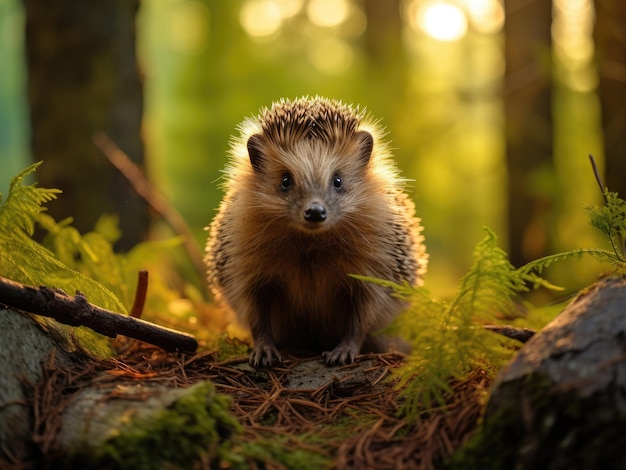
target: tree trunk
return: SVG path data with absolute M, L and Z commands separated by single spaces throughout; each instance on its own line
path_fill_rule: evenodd
M 396 67 L 404 65 L 404 55 L 402 43 L 402 20 L 400 14 L 401 7 L 398 0 L 390 0 L 383 2 L 372 0 L 366 0 L 363 4 L 368 21 L 368 26 L 364 35 L 364 40 L 365 50 L 369 57 L 370 61 L 374 63 L 374 68 L 382 74 L 389 75 L 389 70 L 381 70 L 380 66 Z M 399 78 L 395 74 L 392 78 Z
M 92 229 L 95 221 L 104 213 L 118 213 L 123 235 L 118 247 L 126 250 L 143 239 L 149 221 L 146 203 L 134 194 L 125 180 L 93 145 L 92 136 L 96 130 L 104 130 L 136 163 L 143 163 L 143 147 L 140 137 L 143 98 L 135 51 L 135 17 L 140 1 L 107 0 L 96 2 L 86 2 L 79 0 L 24 0 L 26 15 L 26 45 L 32 152 L 35 161 L 45 161 L 37 175 L 42 186 L 63 189 L 64 197 L 49 206 L 49 213 L 57 219 L 73 217 L 75 226 L 82 232 Z
M 505 53 L 506 65 L 504 102 L 506 122 L 506 148 L 508 167 L 508 221 L 509 243 L 508 252 L 512 263 L 518 266 L 548 253 L 548 237 L 545 219 L 550 209 L 550 203 L 547 197 L 537 192 L 535 180 L 541 173 L 550 169 L 552 164 L 551 69 L 551 2 L 542 0 L 506 0 L 505 5 L 506 12 L 505 35 Z
M 367 73 L 369 78 L 367 82 L 370 103 L 375 105 L 381 115 L 395 115 L 400 110 L 406 111 L 408 79 L 407 56 L 402 37 L 402 29 L 401 6 L 399 0 L 388 0 L 384 1 L 372 0 L 365 0 L 363 5 L 367 19 L 367 27 L 363 35 L 363 49 L 367 57 Z M 384 94 L 380 93 L 380 86 L 384 86 L 386 90 Z
M 596 20 L 594 32 L 599 78 L 599 94 L 602 112 L 604 146 L 605 150 L 606 172 L 605 184 L 610 191 L 618 192 L 622 197 L 626 197 L 626 40 L 626 3 L 622 0 L 596 0 Z

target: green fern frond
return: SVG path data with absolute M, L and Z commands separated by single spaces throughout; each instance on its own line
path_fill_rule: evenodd
M 563 290 L 539 275 L 553 263 L 588 255 L 600 261 L 610 263 L 617 272 L 626 273 L 626 202 L 616 194 L 604 190 L 603 195 L 606 203 L 605 207 L 587 206 L 591 224 L 601 230 L 608 238 L 613 250 L 585 248 L 547 256 L 515 269 L 509 261 L 506 252 L 498 247 L 495 233 L 487 228 L 487 236 L 476 246 L 473 266 L 462 279 L 456 297 L 449 303 L 434 300 L 425 288 L 411 288 L 407 283 L 401 284 L 359 276 L 354 278 L 378 284 L 393 291 L 395 296 L 412 299 L 411 308 L 397 319 L 390 331 L 400 332 L 411 342 L 412 350 L 405 364 L 395 375 L 399 380 L 398 386 L 405 389 L 406 400 L 400 411 L 410 419 L 418 419 L 420 414 L 445 405 L 445 395 L 451 391 L 449 384 L 451 380 L 461 379 L 475 367 L 481 367 L 493 376 L 498 368 L 516 349 L 512 341 L 489 332 L 482 325 L 486 323 L 499 323 L 502 318 L 516 315 L 518 308 L 515 300 L 519 295 L 540 287 L 556 290 Z
M 607 250 L 594 248 L 583 248 L 546 256 L 528 263 L 520 268 L 519 273 L 525 276 L 532 276 L 533 272 L 540 273 L 554 263 L 588 255 L 600 261 L 611 264 L 617 272 L 626 272 L 626 260 L 625 255 L 626 249 L 624 238 L 626 231 L 626 203 L 617 193 L 604 190 L 603 194 L 605 202 L 605 206 L 589 205 L 585 207 L 589 217 L 590 224 L 601 231 L 607 238 L 613 250 L 612 252 Z M 541 279 L 542 283 L 547 281 Z
M 530 262 L 518 269 L 519 273 L 523 275 L 532 277 L 533 271 L 540 273 L 554 263 L 564 261 L 575 258 L 580 258 L 584 255 L 588 255 L 602 262 L 606 262 L 617 266 L 622 262 L 616 254 L 607 250 L 591 248 L 582 248 L 546 256 Z M 540 278 L 542 283 L 548 282 Z
M 462 278 L 459 293 L 452 306 L 452 310 L 457 312 L 460 317 L 479 317 L 485 320 L 495 320 L 498 316 L 514 314 L 515 308 L 512 300 L 515 295 L 529 290 L 527 286 L 525 277 L 519 275 L 509 261 L 506 252 L 497 246 L 497 237 L 492 230 L 485 228 L 487 234 L 486 238 L 477 245 L 474 255 L 474 264 L 468 273 Z
M 425 288 L 413 288 L 407 285 L 363 277 L 356 277 L 392 289 L 397 296 L 412 298 L 411 308 L 397 319 L 391 331 L 400 332 L 410 341 L 412 348 L 405 365 L 394 375 L 399 378 L 399 386 L 405 388 L 406 400 L 400 411 L 410 419 L 418 419 L 420 412 L 444 405 L 446 394 L 450 393 L 450 380 L 461 379 L 475 367 L 482 367 L 494 374 L 497 365 L 504 363 L 514 352 L 513 341 L 495 334 L 482 327 L 486 323 L 499 323 L 503 317 L 516 315 L 517 309 L 514 299 L 518 294 L 528 291 L 530 286 L 551 286 L 551 284 L 534 273 L 520 272 L 511 265 L 505 252 L 497 246 L 497 238 L 494 232 L 486 228 L 487 236 L 476 246 L 473 266 L 461 281 L 457 296 L 450 302 L 434 300 Z
M 67 220 L 57 224 L 53 219 L 44 214 L 39 214 L 39 223 L 48 232 L 42 243 L 65 265 L 87 277 L 96 281 L 112 292 L 124 305 L 131 306 L 138 272 L 163 263 L 164 256 L 183 243 L 181 237 L 158 241 L 149 241 L 138 244 L 126 254 L 115 254 L 112 243 L 118 237 L 117 218 L 106 214 L 98 219 L 93 231 L 81 235 Z M 145 308 L 166 311 L 166 303 L 179 295 L 168 289 L 163 281 L 154 275 L 150 282 L 150 296 Z M 167 301 L 163 301 L 162 297 L 166 297 Z
M 60 190 L 36 188 L 36 184 L 24 186 L 23 181 L 26 176 L 34 172 L 40 164 L 36 163 L 30 166 L 12 179 L 6 200 L 0 206 L 0 275 L 18 282 L 35 286 L 44 285 L 62 290 L 72 295 L 77 291 L 83 292 L 92 303 L 113 311 L 125 313 L 125 308 L 113 293 L 94 280 L 85 276 L 63 262 L 51 251 L 31 238 L 36 220 L 46 220 L 50 226 L 55 225 L 53 220 L 44 214 L 45 208 L 43 204 L 54 199 Z M 60 226 L 67 226 L 70 221 L 64 221 Z
M 133 299 L 138 271 L 162 265 L 166 253 L 182 243 L 180 237 L 162 241 L 140 243 L 124 255 L 114 253 L 112 244 L 120 235 L 116 217 L 105 215 L 99 219 L 94 230 L 83 235 L 71 225 L 72 220 L 68 218 L 58 223 L 46 213 L 43 204 L 55 198 L 58 190 L 37 188 L 35 184 L 28 186 L 23 185 L 24 178 L 35 171 L 40 164 L 34 164 L 13 178 L 7 198 L 0 206 L 0 275 L 25 284 L 60 289 L 71 295 L 78 291 L 83 292 L 91 303 L 115 312 L 126 313 L 125 305 L 130 306 Z M 171 288 L 161 276 L 152 276 L 149 295 L 145 310 L 167 312 L 170 301 L 180 298 L 180 293 Z M 100 351 L 109 345 L 108 340 L 87 329 L 79 328 L 78 336 L 83 346 L 99 344 Z M 47 232 L 41 244 L 31 238 L 36 223 Z M 70 329 L 47 319 L 41 319 L 47 325 L 69 333 Z
M 62 192 L 57 189 L 50 189 L 38 188 L 35 184 L 26 186 L 22 185 L 24 178 L 35 172 L 42 162 L 38 162 L 31 165 L 17 175 L 12 179 L 6 201 L 2 204 L 2 197 L 0 194 L 0 231 L 6 232 L 17 229 L 21 230 L 29 236 L 33 236 L 35 219 L 40 212 L 47 210 L 42 205 L 55 199 L 57 194 Z
M 613 249 L 616 258 L 621 263 L 626 262 L 626 247 L 625 243 L 626 233 L 626 201 L 620 198 L 618 193 L 604 190 L 603 194 L 606 205 L 601 207 L 589 205 L 586 209 L 590 218 L 591 225 L 597 228 L 604 233 L 607 237 Z

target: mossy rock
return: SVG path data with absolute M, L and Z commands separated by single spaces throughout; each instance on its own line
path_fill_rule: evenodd
M 474 437 L 450 462 L 450 468 L 514 468 L 519 469 L 624 468 L 626 458 L 626 278 L 602 280 L 577 298 L 555 320 L 527 343 L 507 368 L 501 373 L 493 387 L 482 424 Z
M 32 386 L 42 379 L 42 364 L 53 362 L 57 367 L 67 369 L 71 366 L 77 355 L 71 353 L 72 346 L 60 330 L 47 329 L 44 322 L 36 320 L 34 316 L 11 309 L 0 308 L 0 372 L 0 458 L 27 458 L 35 449 L 31 441 L 33 430 L 31 405 L 32 399 Z
M 231 403 L 228 397 L 216 393 L 213 385 L 209 382 L 201 382 L 185 389 L 178 389 L 155 386 L 139 385 L 122 390 L 116 390 L 116 397 L 103 399 L 105 394 L 112 394 L 111 390 L 88 389 L 65 413 L 62 436 L 73 445 L 64 464 L 76 468 L 160 469 L 165 468 L 192 468 L 195 463 L 205 462 L 213 466 L 236 467 L 244 461 L 232 452 L 232 438 L 243 429 L 230 412 Z M 84 408 L 89 408 L 93 414 L 89 419 L 85 419 Z

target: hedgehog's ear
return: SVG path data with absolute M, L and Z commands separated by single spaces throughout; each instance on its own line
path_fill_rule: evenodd
M 373 149 L 374 144 L 372 135 L 366 131 L 357 131 L 355 135 L 358 147 L 358 153 L 364 165 L 367 165 L 371 157 Z
M 247 142 L 247 148 L 250 160 L 252 166 L 255 171 L 263 171 L 263 163 L 265 159 L 263 155 L 262 151 L 265 141 L 262 135 L 258 134 L 254 134 L 250 136 Z

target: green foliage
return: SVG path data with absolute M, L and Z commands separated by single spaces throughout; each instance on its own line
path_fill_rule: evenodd
M 529 291 L 527 284 L 559 289 L 535 274 L 518 270 L 513 267 L 509 261 L 506 252 L 497 246 L 497 238 L 494 232 L 486 228 L 487 237 L 477 245 L 474 254 L 474 264 L 468 273 L 463 277 L 458 295 L 452 305 L 451 309 L 461 312 L 469 312 L 473 317 L 477 314 L 485 320 L 496 321 L 503 316 L 514 316 L 518 306 L 512 300 L 516 295 Z
M 434 300 L 425 288 L 412 288 L 406 284 L 402 285 L 366 278 L 362 278 L 391 288 L 399 296 L 412 298 L 412 308 L 398 318 L 393 328 L 403 332 L 404 336 L 411 342 L 412 352 L 398 374 L 400 378 L 399 386 L 406 387 L 406 400 L 401 411 L 411 419 L 416 419 L 420 410 L 429 410 L 437 405 L 444 406 L 446 393 L 451 391 L 449 384 L 451 379 L 461 380 L 474 367 L 483 367 L 489 375 L 514 352 L 513 342 L 483 328 L 483 324 L 498 324 L 505 318 L 518 316 L 518 306 L 514 299 L 520 294 L 528 291 L 530 286 L 556 287 L 534 273 L 517 270 L 511 265 L 505 252 L 497 246 L 497 238 L 493 231 L 486 229 L 488 235 L 476 247 L 474 254 L 474 264 L 461 281 L 457 296 L 450 302 Z
M 113 293 L 126 306 L 130 306 L 133 301 L 138 272 L 150 266 L 158 265 L 164 258 L 164 253 L 180 245 L 183 240 L 176 238 L 160 241 L 143 242 L 135 246 L 127 254 L 116 254 L 112 245 L 120 236 L 117 216 L 103 215 L 96 223 L 94 230 L 83 235 L 70 225 L 72 219 L 67 219 L 58 223 L 45 214 L 41 214 L 38 219 L 39 224 L 48 232 L 42 242 L 65 265 L 87 277 L 96 281 Z M 153 310 L 167 310 L 167 301 L 174 297 L 159 277 L 155 276 L 150 279 L 150 292 L 158 295 L 151 295 L 149 302 Z
M 616 273 L 625 274 L 624 239 L 626 232 L 626 202 L 613 193 L 605 191 L 604 195 L 606 203 L 604 207 L 591 206 L 587 208 L 591 225 L 600 229 L 608 238 L 614 251 L 586 248 L 547 256 L 515 269 L 509 261 L 506 253 L 498 247 L 495 233 L 488 229 L 486 238 L 477 245 L 474 254 L 474 264 L 468 273 L 463 277 L 456 297 L 450 302 L 434 300 L 424 288 L 414 289 L 407 284 L 399 285 L 392 282 L 354 276 L 392 289 L 396 295 L 412 299 L 412 308 L 398 319 L 393 327 L 404 334 L 411 343 L 412 351 L 406 366 L 399 371 L 400 386 L 406 386 L 406 401 L 402 409 L 410 419 L 417 419 L 420 410 L 430 410 L 435 405 L 444 405 L 446 393 L 450 392 L 450 380 L 461 380 L 472 368 L 479 367 L 492 374 L 516 350 L 512 342 L 483 328 L 483 324 L 495 324 L 518 316 L 519 304 L 518 297 L 533 288 L 542 287 L 555 290 L 561 289 L 538 275 L 553 263 L 587 255 L 612 265 Z
M 617 264 L 622 264 L 626 263 L 626 247 L 625 243 L 626 231 L 626 201 L 620 198 L 617 193 L 604 190 L 603 194 L 606 204 L 604 207 L 590 206 L 586 208 L 590 218 L 591 225 L 602 231 L 607 237 L 612 247 Z
M 56 198 L 56 195 L 62 191 L 55 189 L 47 189 L 37 188 L 36 184 L 25 186 L 22 184 L 25 177 L 31 174 L 40 166 L 42 162 L 38 162 L 28 167 L 13 178 L 10 184 L 9 192 L 6 201 L 2 204 L 0 212 L 0 229 L 3 232 L 10 230 L 18 230 L 30 236 L 34 234 L 34 223 L 36 215 L 46 210 L 42 205 Z M 2 195 L 0 195 L 0 203 L 2 203 Z
M 242 455 L 246 455 L 249 459 L 266 464 L 271 461 L 278 468 L 310 470 L 319 470 L 327 468 L 331 468 L 331 463 L 329 458 L 313 450 L 307 450 L 303 448 L 305 446 L 294 445 L 293 440 L 272 436 L 272 438 L 259 439 L 254 441 L 242 443 L 239 451 Z M 302 439 L 302 436 L 290 436 L 291 439 Z
M 232 337 L 225 333 L 218 335 L 214 341 L 217 352 L 216 360 L 219 362 L 238 356 L 248 356 L 249 352 L 249 344 Z
M 0 275 L 21 283 L 37 286 L 41 285 L 61 289 L 70 294 L 80 291 L 85 294 L 90 302 L 112 311 L 125 312 L 124 307 L 114 294 L 104 286 L 67 265 L 51 251 L 32 239 L 36 222 L 43 219 L 45 208 L 41 205 L 54 199 L 60 190 L 38 188 L 36 184 L 24 186 L 23 179 L 36 170 L 40 163 L 35 163 L 13 178 L 6 201 L 0 206 Z
M 606 205 L 602 206 L 590 205 L 586 206 L 590 224 L 601 231 L 607 238 L 612 248 L 612 251 L 594 248 L 582 248 L 547 256 L 531 262 L 520 268 L 520 272 L 528 274 L 534 271 L 539 273 L 555 262 L 588 255 L 598 260 L 612 265 L 615 274 L 626 274 L 626 248 L 625 244 L 626 226 L 626 203 L 617 193 L 604 190 L 603 194 Z
M 13 178 L 7 198 L 0 207 L 0 275 L 18 282 L 35 286 L 43 285 L 62 290 L 70 295 L 78 291 L 85 294 L 89 302 L 103 308 L 123 314 L 133 301 L 138 272 L 153 266 L 155 272 L 163 267 L 167 253 L 182 243 L 176 238 L 163 241 L 145 242 L 137 245 L 126 254 L 115 254 L 113 244 L 120 236 L 116 216 L 104 215 L 98 221 L 93 231 L 82 235 L 71 224 L 71 218 L 58 222 L 45 213 L 44 204 L 56 198 L 59 190 L 38 188 L 36 184 L 24 185 L 23 180 L 38 169 L 40 162 L 30 166 Z M 154 312 L 168 312 L 169 302 L 181 296 L 167 285 L 170 275 L 156 276 L 150 278 L 150 293 L 144 310 Z M 78 338 L 82 345 L 92 352 L 101 355 L 110 353 L 108 339 L 85 328 L 79 328 Z M 41 322 L 48 328 L 64 331 L 67 337 L 72 330 L 49 319 L 41 318 Z M 32 239 L 37 224 L 45 233 L 41 244 Z
M 0 208 L 0 275 L 30 285 L 43 285 L 61 289 L 71 294 L 78 290 L 85 293 L 90 302 L 107 309 L 122 313 L 132 304 L 138 272 L 149 267 L 163 266 L 169 252 L 183 243 L 180 238 L 140 243 L 124 254 L 114 253 L 113 245 L 120 237 L 117 216 L 104 214 L 97 221 L 93 231 L 81 235 L 71 224 L 70 218 L 57 222 L 46 214 L 43 204 L 55 198 L 60 191 L 52 189 L 40 189 L 35 184 L 28 186 L 21 185 L 24 177 L 34 172 L 40 164 L 33 164 L 14 178 L 6 201 Z M 180 295 L 167 287 L 165 279 L 169 276 L 153 276 L 150 280 L 149 306 L 155 310 L 167 311 L 167 303 Z M 45 232 L 41 245 L 32 239 L 36 223 Z
M 588 255 L 600 261 L 612 264 L 616 269 L 620 268 L 621 264 L 620 260 L 616 257 L 614 253 L 603 249 L 587 248 L 581 248 L 564 252 L 546 256 L 530 262 L 520 268 L 519 267 L 519 272 L 527 274 L 534 271 L 540 273 L 554 263 L 583 257 L 583 255 Z

